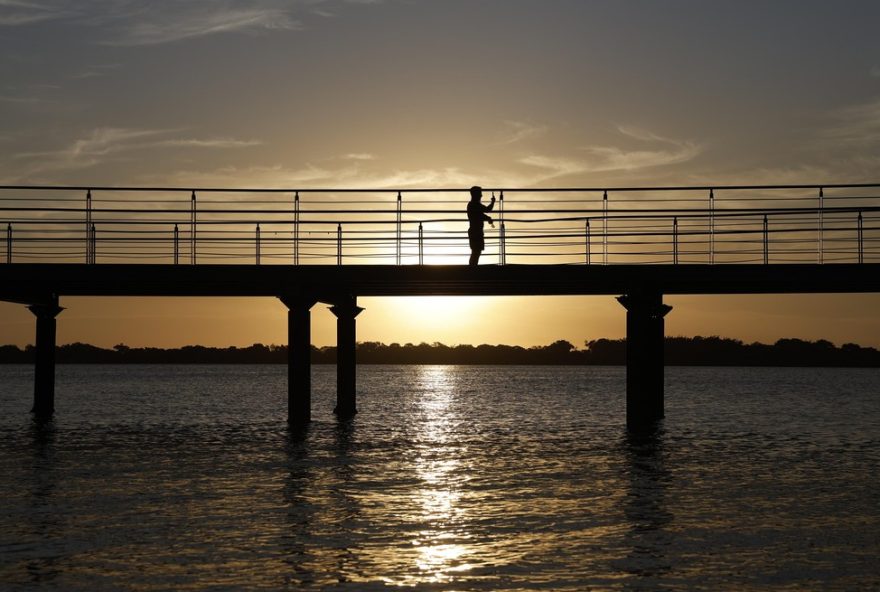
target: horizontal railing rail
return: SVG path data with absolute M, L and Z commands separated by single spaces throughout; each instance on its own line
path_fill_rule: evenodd
M 124 263 L 339 264 L 389 264 L 399 265 L 466 264 L 469 254 L 466 209 L 470 194 L 463 188 L 365 189 L 335 189 L 28 186 L 0 186 L 0 222 L 6 222 L 5 263 L 10 264 L 32 262 Z M 484 204 L 495 195 L 494 227 L 487 227 L 483 263 L 512 264 L 593 264 L 859 263 L 880 262 L 880 183 L 851 184 L 743 185 L 676 187 L 484 188 Z

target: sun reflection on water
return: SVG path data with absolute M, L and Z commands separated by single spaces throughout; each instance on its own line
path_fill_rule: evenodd
M 460 420 L 455 406 L 456 390 L 455 374 L 442 365 L 421 368 L 419 376 L 421 396 L 417 403 L 421 422 L 418 438 L 418 454 L 414 469 L 421 482 L 416 494 L 421 508 L 421 520 L 427 527 L 412 542 L 418 553 L 414 560 L 422 582 L 443 582 L 451 579 L 451 573 L 460 573 L 473 567 L 465 560 L 471 551 L 461 542 L 469 537 L 462 529 L 466 517 L 461 502 L 461 486 L 466 477 L 462 472 L 460 443 L 455 439 Z

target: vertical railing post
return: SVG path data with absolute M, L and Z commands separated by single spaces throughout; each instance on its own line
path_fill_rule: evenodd
M 91 191 L 87 189 L 86 202 L 85 222 L 86 254 L 85 256 L 86 264 L 92 263 L 91 243 L 92 213 L 92 200 Z
M 174 265 L 178 265 L 179 261 L 179 230 L 178 225 L 179 224 L 175 223 L 173 233 L 173 261 Z
M 342 228 L 341 223 L 338 223 L 337 232 L 337 265 L 342 265 Z
M 500 256 L 500 264 L 505 266 L 506 262 L 506 231 L 504 222 L 500 222 L 499 229 Z
M 423 226 L 420 221 L 418 228 L 418 261 L 419 265 L 423 265 Z
M 13 231 L 11 223 L 7 223 L 6 242 L 6 264 L 12 264 L 13 242 Z
M 769 243 L 768 220 L 768 216 L 765 214 L 763 217 L 763 256 L 765 265 L 769 263 Z
M 91 264 L 96 264 L 96 228 L 94 222 L 91 227 L 90 240 Z
M 678 240 L 678 226 L 677 215 L 673 219 L 673 263 L 677 265 L 679 261 Z
M 590 265 L 591 246 L 590 225 L 590 221 L 588 217 L 585 221 L 585 251 L 586 265 Z
M 714 198 L 714 190 L 710 188 L 709 199 L 709 263 L 714 265 L 715 259 L 715 226 L 714 211 L 715 207 Z
M 401 266 L 401 254 L 402 232 L 401 228 L 402 222 L 402 197 L 401 192 L 398 192 L 397 197 L 396 224 L 396 264 Z
M 501 265 L 506 265 L 506 231 L 504 217 L 504 193 L 502 189 L 499 194 L 499 221 L 500 243 L 500 261 Z
M 300 201 L 299 192 L 296 190 L 294 201 L 294 219 L 293 242 L 293 249 L 294 265 L 299 265 L 299 235 L 300 213 Z
M 824 262 L 824 190 L 820 186 L 818 200 L 819 200 L 818 221 L 818 243 L 817 247 L 818 253 L 818 263 L 821 264 Z
M 260 225 L 261 224 L 257 223 L 255 233 L 255 261 L 256 265 L 260 265 L 261 247 L 261 232 Z
M 608 191 L 603 191 L 602 194 L 602 265 L 608 265 Z
M 500 208 L 499 206 L 499 214 L 498 218 L 499 222 L 498 231 L 498 261 L 499 265 L 503 264 L 503 258 L 501 240 L 501 228 L 500 223 L 501 219 Z M 494 205 L 495 197 L 495 193 L 493 190 L 492 195 L 492 202 Z M 493 223 L 492 229 L 495 228 Z
M 864 262 L 863 245 L 863 218 L 861 210 L 858 215 L 857 224 L 857 231 L 858 253 L 858 263 L 861 264 Z
M 608 197 L 607 190 L 603 192 L 603 264 L 608 265 Z
M 197 261 L 196 248 L 197 250 L 197 213 L 196 215 L 197 210 L 196 195 L 195 191 L 192 191 L 191 198 L 191 221 L 190 246 L 191 264 L 195 265 Z

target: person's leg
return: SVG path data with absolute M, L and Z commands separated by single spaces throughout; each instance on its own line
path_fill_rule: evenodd
M 473 229 L 469 229 L 468 234 L 471 253 L 469 261 L 469 265 L 474 266 L 478 265 L 478 261 L 483 247 L 481 237 L 474 232 Z

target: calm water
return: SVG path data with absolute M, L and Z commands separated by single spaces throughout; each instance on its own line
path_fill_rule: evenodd
M 332 416 L 335 368 L 315 368 L 314 423 L 303 433 L 290 433 L 285 426 L 286 367 L 275 366 L 59 366 L 55 423 L 40 429 L 29 423 L 32 370 L 26 366 L 0 366 L 0 578 L 3 590 L 181 590 L 185 589 L 470 590 L 700 589 L 707 590 L 880 589 L 880 370 L 670 368 L 667 373 L 667 418 L 662 432 L 652 439 L 627 439 L 623 426 L 623 368 L 366 366 L 359 369 L 360 413 L 351 424 L 338 424 Z

